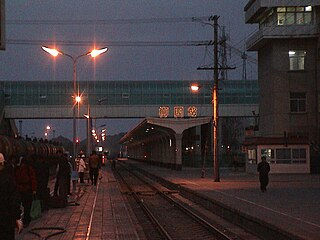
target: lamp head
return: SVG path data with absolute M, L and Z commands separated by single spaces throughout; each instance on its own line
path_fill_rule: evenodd
M 192 84 L 191 87 L 190 85 L 191 91 L 195 92 L 199 91 L 200 87 L 200 86 L 196 84 Z
M 106 48 L 97 49 L 93 49 L 91 52 L 87 53 L 87 55 L 91 55 L 92 58 L 93 56 L 93 58 L 104 53 L 108 51 L 108 50 L 107 46 Z
M 51 55 L 55 57 L 60 54 L 62 54 L 61 52 L 56 49 L 47 47 L 45 46 L 40 47 L 43 49 L 41 50 L 43 50 Z

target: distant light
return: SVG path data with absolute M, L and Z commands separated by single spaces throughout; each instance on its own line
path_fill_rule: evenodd
M 75 98 L 77 103 L 80 103 L 81 101 L 81 97 L 80 96 L 76 96 L 76 98 Z
M 103 48 L 101 49 L 94 49 L 87 55 L 91 55 L 91 57 L 95 57 L 104 53 L 109 49 L 107 48 Z
M 294 51 L 289 51 L 289 55 L 295 55 L 297 53 Z
M 312 6 L 306 6 L 305 9 L 305 11 L 309 12 L 312 11 Z
M 47 127 L 46 125 L 46 129 L 49 130 L 52 128 L 48 125 Z
M 199 86 L 194 84 L 192 85 L 191 86 L 191 90 L 194 91 L 199 91 Z

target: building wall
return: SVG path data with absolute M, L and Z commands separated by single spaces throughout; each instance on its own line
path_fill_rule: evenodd
M 260 99 L 260 135 L 276 137 L 283 136 L 284 132 L 292 136 L 308 134 L 307 135 L 313 138 L 316 133 L 317 127 L 317 98 L 316 59 L 317 39 L 274 39 L 258 51 L 259 69 Z M 306 50 L 307 54 L 305 60 L 305 70 L 301 71 L 289 71 L 289 50 Z M 306 113 L 290 113 L 290 92 L 306 92 Z

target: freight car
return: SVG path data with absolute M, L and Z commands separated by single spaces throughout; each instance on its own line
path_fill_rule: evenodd
M 6 136 L 0 135 L 0 152 L 4 154 L 8 160 L 14 163 L 16 159 L 20 156 L 28 156 L 30 155 L 46 159 L 51 165 L 55 164 L 57 155 L 56 154 L 57 151 L 60 150 L 64 151 L 63 147 L 56 144 L 51 143 L 47 141 L 38 141 L 29 139 L 27 140 L 20 138 L 14 138 Z

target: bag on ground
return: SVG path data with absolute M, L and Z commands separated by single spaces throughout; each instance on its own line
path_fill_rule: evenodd
M 30 213 L 30 216 L 32 220 L 39 218 L 41 215 L 41 204 L 39 199 L 34 199 L 32 202 Z

